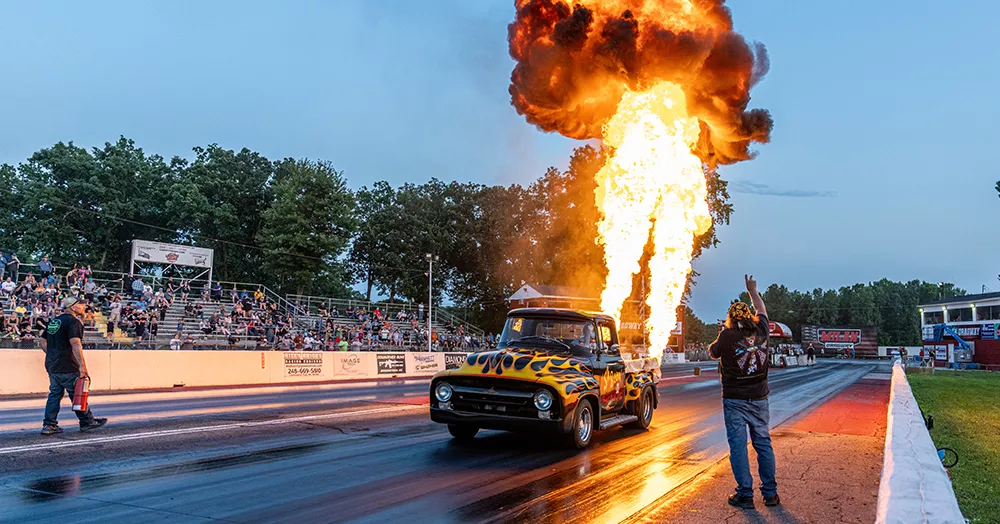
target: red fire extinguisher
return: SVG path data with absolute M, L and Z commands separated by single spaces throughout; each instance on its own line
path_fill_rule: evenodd
M 89 377 L 81 377 L 76 380 L 75 384 L 72 410 L 84 412 L 88 410 L 88 396 L 89 386 L 91 381 Z

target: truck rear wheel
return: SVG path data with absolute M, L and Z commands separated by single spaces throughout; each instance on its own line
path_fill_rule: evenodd
M 635 402 L 633 406 L 633 414 L 639 417 L 637 421 L 627 424 L 626 427 L 632 429 L 647 429 L 651 422 L 653 413 L 654 401 L 652 388 L 647 386 L 643 390 L 639 398 Z
M 581 400 L 574 411 L 573 419 L 573 425 L 568 436 L 571 444 L 578 449 L 582 449 L 588 447 L 592 439 L 594 418 L 592 404 L 586 400 Z
M 479 427 L 462 424 L 448 424 L 448 430 L 453 437 L 458 440 L 472 440 L 479 431 Z

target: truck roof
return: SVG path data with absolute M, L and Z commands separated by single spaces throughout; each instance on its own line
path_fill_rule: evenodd
M 561 308 L 519 308 L 508 311 L 508 317 L 515 317 L 519 316 L 532 317 L 552 317 L 579 320 L 602 320 L 614 322 L 614 318 L 605 313 L 589 311 L 579 309 Z

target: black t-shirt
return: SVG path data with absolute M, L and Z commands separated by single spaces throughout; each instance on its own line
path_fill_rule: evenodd
M 45 366 L 48 373 L 76 373 L 80 371 L 80 363 L 76 361 L 70 342 L 70 338 L 79 338 L 82 343 L 84 327 L 82 322 L 70 314 L 64 313 L 52 319 L 41 335 L 47 342 Z
M 769 358 L 768 318 L 760 314 L 755 333 L 747 338 L 740 330 L 724 328 L 717 339 L 710 347 L 711 357 L 721 359 L 723 398 L 750 400 L 765 399 L 769 393 L 768 380 Z

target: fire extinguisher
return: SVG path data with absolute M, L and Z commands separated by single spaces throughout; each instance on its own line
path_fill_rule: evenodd
M 91 381 L 89 377 L 81 377 L 76 380 L 74 390 L 73 401 L 73 405 L 72 409 L 75 411 L 84 412 L 88 410 L 88 392 Z

